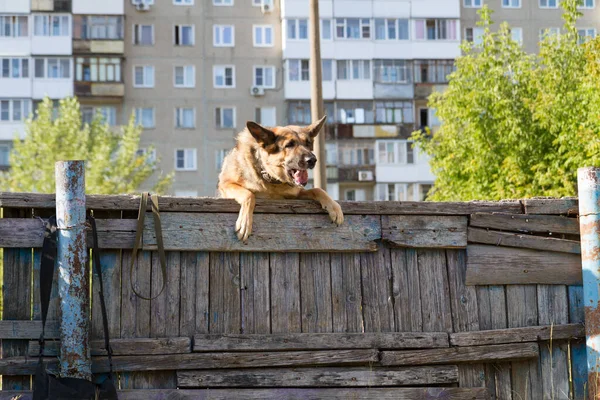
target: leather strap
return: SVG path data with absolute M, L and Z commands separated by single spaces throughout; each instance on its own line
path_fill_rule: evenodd
M 146 297 L 142 295 L 136 290 L 133 279 L 133 274 L 135 262 L 139 251 L 142 238 L 142 234 L 144 229 L 144 221 L 147 208 L 149 193 L 143 192 L 140 201 L 140 205 L 138 213 L 138 221 L 134 246 L 130 267 L 130 277 L 131 287 L 136 296 L 145 300 L 152 300 L 158 297 L 163 292 L 166 285 L 167 274 L 166 271 L 166 258 L 164 248 L 158 201 L 158 196 L 155 194 L 150 195 L 152 215 L 153 214 L 155 232 L 157 243 L 158 251 L 162 274 L 162 287 L 158 294 L 153 297 Z

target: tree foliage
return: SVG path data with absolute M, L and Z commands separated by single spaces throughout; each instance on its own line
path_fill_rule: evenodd
M 86 194 L 119 194 L 134 193 L 155 171 L 157 161 L 153 160 L 149 151 L 142 155 L 138 154 L 141 131 L 141 127 L 135 125 L 133 117 L 117 132 L 104 121 L 99 113 L 90 124 L 83 124 L 79 104 L 76 98 L 61 99 L 57 115 L 53 115 L 53 102 L 47 98 L 38 106 L 36 118 L 27 120 L 25 140 L 15 138 L 12 151 L 10 155 L 11 169 L 0 176 L 0 191 L 9 191 L 51 193 L 55 193 L 55 162 L 65 160 L 86 160 Z M 153 191 L 160 193 L 168 187 L 173 177 L 160 175 Z
M 561 1 L 564 24 L 559 35 L 548 35 L 540 43 L 540 52 L 536 55 L 526 53 L 519 44 L 511 40 L 510 27 L 504 22 L 496 32 L 492 31 L 491 11 L 486 7 L 481 8 L 479 25 L 485 30 L 480 44 L 466 43 L 462 45 L 463 55 L 456 60 L 456 71 L 450 75 L 447 91 L 430 95 L 429 106 L 435 109 L 442 126 L 434 133 L 418 131 L 412 134 L 416 144 L 431 157 L 431 166 L 437 180 L 428 198 L 432 200 L 457 200 L 523 198 L 535 196 L 571 196 L 577 193 L 576 172 L 578 167 L 600 165 L 600 48 L 598 40 L 591 40 L 583 45 L 579 44 L 575 24 L 580 14 L 577 10 L 577 0 Z

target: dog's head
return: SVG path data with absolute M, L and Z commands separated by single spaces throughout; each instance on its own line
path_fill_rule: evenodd
M 291 126 L 267 128 L 253 122 L 247 122 L 247 129 L 259 145 L 263 166 L 268 174 L 282 182 L 304 187 L 308 181 L 308 169 L 313 169 L 318 159 L 313 152 L 313 144 L 316 137 L 319 133 L 326 120 L 326 115 L 318 121 L 308 126 L 303 127 L 297 126 Z

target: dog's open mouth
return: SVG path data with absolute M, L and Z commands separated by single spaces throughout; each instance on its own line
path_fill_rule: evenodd
M 308 182 L 308 170 L 291 169 L 287 171 L 289 175 L 292 179 L 296 185 L 304 187 Z

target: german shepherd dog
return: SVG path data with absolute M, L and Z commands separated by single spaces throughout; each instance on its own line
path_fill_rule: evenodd
M 236 146 L 228 153 L 223 162 L 222 170 L 219 176 L 218 191 L 222 197 L 234 199 L 241 207 L 235 228 L 238 239 L 245 243 L 252 232 L 253 215 L 256 198 L 279 199 L 309 199 L 318 201 L 334 223 L 340 225 L 344 219 L 341 207 L 324 191 L 318 188 L 304 189 L 308 181 L 308 169 L 314 169 L 317 159 L 313 152 L 313 142 L 326 121 L 326 115 L 318 121 L 304 127 L 296 126 L 274 127 L 268 128 L 251 121 L 247 122 L 246 127 L 236 138 Z

